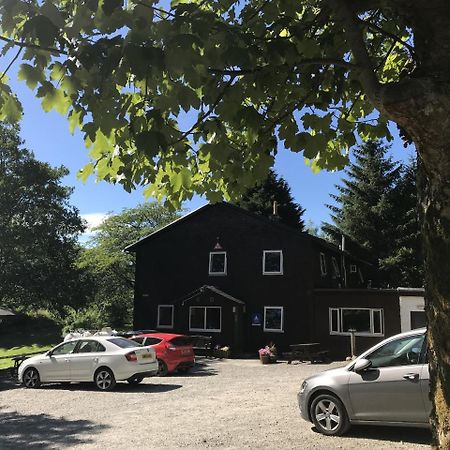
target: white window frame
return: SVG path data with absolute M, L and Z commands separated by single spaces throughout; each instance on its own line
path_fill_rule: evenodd
M 225 251 L 214 251 L 209 253 L 209 268 L 208 272 L 210 276 L 223 276 L 227 275 L 227 252 Z M 224 265 L 224 271 L 222 272 L 213 272 L 212 269 L 212 265 L 213 255 L 223 255 L 225 256 Z
M 384 336 L 384 308 L 373 308 L 341 307 L 329 307 L 329 334 L 332 335 L 350 336 L 352 334 L 347 331 L 342 331 L 342 310 L 366 310 L 370 311 L 370 332 L 356 332 L 354 336 Z M 374 314 L 379 312 L 380 316 L 380 321 L 381 333 L 374 333 Z M 337 330 L 332 330 L 332 317 L 333 311 L 337 311 L 338 317 Z
M 192 331 L 213 332 L 221 332 L 222 318 L 222 307 L 220 306 L 207 306 L 199 305 L 197 306 L 190 306 L 189 311 L 189 330 Z M 219 309 L 220 313 L 220 328 L 218 329 L 206 329 L 206 310 L 209 309 Z M 191 325 L 191 312 L 193 308 L 200 308 L 204 309 L 203 328 L 192 328 Z
M 332 268 L 334 272 L 334 274 L 336 278 L 340 278 L 341 276 L 340 272 L 340 268 L 337 262 L 337 260 L 335 256 L 332 256 L 331 260 L 332 264 Z
M 282 306 L 265 306 L 264 308 L 263 327 L 263 331 L 266 332 L 271 332 L 284 333 L 284 307 Z M 280 309 L 281 311 L 281 329 L 276 329 L 266 328 L 266 313 L 267 309 Z
M 357 265 L 355 264 L 350 264 L 350 273 L 357 273 Z
M 157 328 L 162 328 L 173 329 L 174 325 L 174 305 L 163 304 L 159 304 L 161 305 L 158 305 L 157 324 Z M 172 311 L 171 314 L 171 325 L 161 325 L 160 322 L 160 308 L 162 308 L 163 307 L 170 307 Z
M 320 269 L 321 275 L 322 277 L 327 275 L 327 265 L 325 253 L 321 252 L 320 252 L 319 256 L 320 264 Z
M 281 250 L 263 250 L 263 254 L 262 265 L 263 275 L 283 275 L 283 251 Z M 275 272 L 270 271 L 270 272 L 266 271 L 266 254 L 268 254 L 269 253 L 279 253 L 280 257 L 280 270 Z

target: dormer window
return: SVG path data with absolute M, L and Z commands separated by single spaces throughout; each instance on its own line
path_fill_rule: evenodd
M 210 252 L 209 257 L 209 275 L 216 276 L 223 276 L 227 274 L 227 255 L 225 251 L 221 251 L 219 252 Z
M 326 258 L 324 253 L 320 253 L 320 266 L 321 276 L 326 276 L 327 274 L 327 267 Z
M 340 278 L 340 270 L 339 266 L 335 257 L 333 256 L 331 260 L 332 261 L 333 275 L 334 278 Z
M 283 275 L 283 255 L 282 250 L 263 250 L 263 275 Z

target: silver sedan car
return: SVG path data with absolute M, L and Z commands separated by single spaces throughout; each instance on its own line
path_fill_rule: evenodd
M 297 396 L 302 418 L 313 423 L 318 431 L 327 435 L 340 435 L 346 432 L 352 424 L 363 424 L 424 427 L 428 427 L 431 404 L 429 397 L 429 373 L 427 361 L 426 329 L 418 329 L 391 337 L 373 347 L 344 367 L 328 370 L 305 379 Z

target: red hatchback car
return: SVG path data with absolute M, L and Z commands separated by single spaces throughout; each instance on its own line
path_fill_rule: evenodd
M 186 373 L 194 366 L 195 358 L 192 343 L 192 339 L 188 336 L 169 333 L 160 333 L 156 332 L 137 335 L 132 337 L 131 339 L 145 346 L 152 346 L 155 350 L 157 359 L 159 364 L 158 369 L 158 376 L 164 376 L 175 371 Z

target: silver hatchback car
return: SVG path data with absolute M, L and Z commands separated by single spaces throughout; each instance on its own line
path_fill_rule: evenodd
M 363 424 L 424 427 L 428 427 L 431 404 L 429 397 L 429 373 L 427 361 L 426 329 L 418 329 L 397 335 L 383 341 L 365 352 L 346 366 L 317 374 L 303 381 L 298 397 L 301 414 L 304 419 L 313 423 L 318 431 L 327 435 L 340 435 L 346 432 L 352 424 Z

